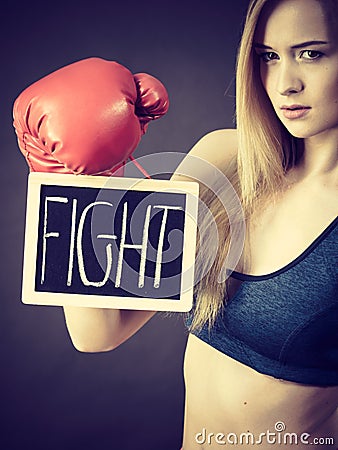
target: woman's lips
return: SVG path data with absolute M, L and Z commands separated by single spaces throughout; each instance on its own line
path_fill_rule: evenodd
M 293 105 L 287 106 L 283 105 L 280 109 L 281 109 L 283 114 L 285 118 L 290 119 L 298 119 L 303 117 L 308 113 L 311 108 L 307 106 L 299 105 Z

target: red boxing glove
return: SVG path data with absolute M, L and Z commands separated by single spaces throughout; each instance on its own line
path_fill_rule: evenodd
M 125 162 L 135 149 L 146 130 L 148 122 L 162 116 L 167 112 L 169 104 L 167 92 L 161 81 L 147 74 L 137 74 L 133 76 L 130 71 L 118 63 L 97 58 L 88 58 L 64 67 L 39 80 L 24 90 L 15 101 L 13 110 L 14 118 L 14 125 L 20 149 L 26 158 L 31 171 L 81 174 L 122 175 Z

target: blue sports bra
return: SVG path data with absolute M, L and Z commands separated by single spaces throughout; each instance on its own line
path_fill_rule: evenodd
M 338 216 L 305 251 L 288 265 L 268 275 L 255 276 L 233 272 L 231 276 L 243 282 L 232 299 L 225 305 L 209 333 L 208 323 L 198 332 L 192 333 L 216 349 L 261 373 L 277 378 L 305 384 L 320 386 L 338 385 L 338 251 Z M 191 322 L 191 316 L 187 322 Z

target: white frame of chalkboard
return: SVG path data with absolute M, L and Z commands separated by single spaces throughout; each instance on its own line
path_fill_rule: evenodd
M 46 173 L 36 173 L 29 173 L 28 181 L 26 219 L 23 270 L 22 293 L 22 302 L 25 304 L 55 306 L 71 306 L 160 311 L 186 312 L 191 309 L 193 301 L 194 267 L 196 243 L 198 199 L 199 187 L 198 182 L 149 179 L 144 179 L 82 175 Z M 38 235 L 38 228 L 40 204 L 40 193 L 42 185 L 47 185 L 102 188 L 173 193 L 185 194 L 186 198 L 185 220 L 183 238 L 182 270 L 180 299 L 127 297 L 87 294 L 46 292 L 36 291 L 35 287 Z

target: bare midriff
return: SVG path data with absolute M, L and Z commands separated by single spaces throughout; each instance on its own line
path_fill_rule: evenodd
M 184 370 L 186 386 L 185 422 L 183 450 L 232 448 L 291 449 L 338 449 L 338 386 L 323 387 L 306 385 L 278 379 L 262 374 L 227 356 L 190 333 L 188 340 L 185 358 Z
M 338 386 L 324 387 L 307 385 L 279 379 L 260 373 L 220 352 L 190 333 L 187 344 L 184 368 L 186 391 L 185 420 L 183 450 L 215 450 L 223 448 L 282 449 L 308 450 L 313 449 L 338 450 Z M 251 258 L 245 258 L 240 262 L 238 271 L 254 275 L 270 274 L 286 266 L 306 250 L 337 216 L 336 184 L 316 182 L 311 177 L 297 182 L 290 181 L 290 185 L 272 201 L 261 202 L 264 207 L 258 208 L 250 221 L 246 223 L 250 239 L 246 239 L 243 255 L 248 254 Z M 238 287 L 238 283 L 233 283 L 231 297 Z M 291 436 L 293 444 L 288 441 L 288 434 L 295 433 Z

